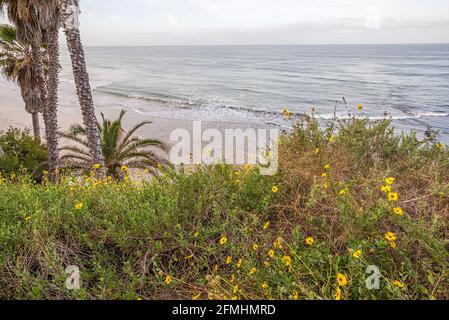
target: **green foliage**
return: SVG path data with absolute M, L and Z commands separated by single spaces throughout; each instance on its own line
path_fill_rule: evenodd
M 153 173 L 157 173 L 157 168 L 168 162 L 159 154 L 167 148 L 161 141 L 154 139 L 145 139 L 135 136 L 136 132 L 143 127 L 151 123 L 147 121 L 139 124 L 134 127 L 127 133 L 123 128 L 121 123 L 126 112 L 122 110 L 117 120 L 112 121 L 107 120 L 102 113 L 102 124 L 98 123 L 100 134 L 102 151 L 105 161 L 105 166 L 108 175 L 116 179 L 120 179 L 123 177 L 121 167 L 141 169 L 146 169 Z M 66 167 L 86 171 L 91 171 L 91 156 L 90 156 L 86 129 L 80 125 L 74 124 L 68 133 L 60 133 L 60 136 L 76 144 L 77 145 L 67 146 L 60 149 L 66 153 L 62 157 L 62 161 L 66 163 Z
M 28 130 L 22 130 L 14 128 L 11 128 L 5 133 L 0 132 L 0 173 L 5 176 L 9 176 L 12 174 L 17 174 L 24 171 L 34 175 L 35 178 L 43 177 L 40 169 L 47 158 L 47 149 L 44 147 L 30 135 Z
M 0 181 L 0 298 L 80 299 L 334 299 L 339 293 L 343 299 L 448 299 L 449 179 L 449 149 L 431 141 L 420 142 L 412 135 L 394 136 L 387 122 L 372 124 L 356 120 L 341 124 L 338 134 L 327 128 L 323 129 L 313 120 L 296 124 L 295 130 L 280 140 L 280 172 L 274 177 L 260 176 L 258 168 L 220 165 L 183 167 L 178 170 L 163 169 L 157 180 L 144 172 L 136 181 L 127 176 L 121 182 L 111 179 L 97 180 L 94 175 L 85 178 L 65 176 L 58 185 L 50 184 L 34 185 L 26 175 Z M 74 264 L 81 269 L 81 291 L 66 290 L 64 269 Z M 381 290 L 368 290 L 365 285 L 366 267 L 377 265 L 381 272 Z M 398 195 L 398 200 L 389 201 L 381 188 L 387 184 L 387 177 L 395 177 L 388 184 Z M 392 231 L 397 239 L 392 241 L 384 236 Z M 402 207 L 404 215 L 394 214 L 395 207 Z M 348 283 L 336 281 L 343 275 Z

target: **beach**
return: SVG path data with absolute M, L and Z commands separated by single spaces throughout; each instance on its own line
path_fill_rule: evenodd
M 137 131 L 136 135 L 146 138 L 158 139 L 167 144 L 169 147 L 175 145 L 179 141 L 171 140 L 171 135 L 176 130 L 183 129 L 188 131 L 191 138 L 190 144 L 183 145 L 191 149 L 194 137 L 193 132 L 194 122 L 191 118 L 183 120 L 169 117 L 170 111 L 169 107 L 161 105 L 152 106 L 159 112 L 163 112 L 168 116 L 164 117 L 157 117 L 140 113 L 122 103 L 94 90 L 93 93 L 97 116 L 97 119 L 101 121 L 101 112 L 108 119 L 114 120 L 119 114 L 121 110 L 128 111 L 123 121 L 125 130 L 128 130 L 134 126 L 144 121 L 148 121 L 152 122 Z M 31 115 L 25 111 L 19 88 L 13 83 L 0 78 L 0 131 L 6 131 L 9 127 L 26 128 L 31 129 Z M 67 131 L 71 125 L 77 123 L 82 124 L 82 116 L 74 86 L 69 83 L 62 82 L 60 85 L 60 94 L 58 110 L 58 125 L 60 130 Z M 225 130 L 230 129 L 234 130 L 239 129 L 245 130 L 248 129 L 267 129 L 279 128 L 276 125 L 239 122 L 219 121 L 201 121 L 201 134 L 210 129 L 217 129 L 224 136 Z M 41 120 L 41 133 L 44 134 L 44 125 L 42 117 Z M 244 150 L 245 157 L 249 157 L 246 150 Z M 207 145 L 207 141 L 203 143 L 203 148 Z M 222 152 L 221 148 L 217 148 L 217 152 Z

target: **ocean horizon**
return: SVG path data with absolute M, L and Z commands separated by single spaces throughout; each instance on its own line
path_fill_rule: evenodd
M 439 133 L 439 139 L 449 142 L 449 44 L 346 44 L 342 45 L 268 45 L 152 46 L 86 47 L 88 68 L 97 104 L 110 103 L 112 108 L 124 108 L 146 116 L 172 119 L 264 124 L 288 127 L 291 123 L 283 119 L 280 111 L 284 107 L 298 115 L 310 115 L 314 109 L 320 118 L 325 120 L 333 117 L 336 109 L 338 117 L 344 118 L 352 115 L 374 119 L 392 118 L 396 127 L 406 131 L 414 130 L 421 133 L 429 129 Z M 63 51 L 62 62 L 63 68 L 61 76 L 63 82 L 73 83 L 68 54 Z M 355 107 L 361 102 L 365 109 L 360 113 Z

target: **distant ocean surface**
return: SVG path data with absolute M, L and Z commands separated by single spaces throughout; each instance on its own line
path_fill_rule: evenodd
M 107 47 L 86 49 L 89 72 L 97 103 L 109 103 L 113 106 L 125 108 L 149 116 L 178 119 L 275 124 L 288 127 L 288 122 L 282 119 L 280 111 L 283 106 L 298 114 L 309 114 L 314 107 L 323 119 L 332 117 L 336 106 L 338 115 L 345 116 L 349 113 L 341 100 L 344 96 L 351 111 L 355 111 L 357 103 L 364 103 L 365 110 L 356 114 L 379 120 L 387 114 L 395 120 L 395 125 L 404 130 L 415 130 L 421 133 L 429 128 L 440 132 L 439 138 L 449 143 L 449 45 L 324 45 L 320 46 L 226 46 L 196 47 Z M 72 82 L 68 54 L 63 54 L 63 81 Z

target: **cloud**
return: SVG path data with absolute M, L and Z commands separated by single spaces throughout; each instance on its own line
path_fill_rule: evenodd
M 343 42 L 347 43 L 372 42 L 449 42 L 449 26 L 446 12 L 449 12 L 449 1 L 443 0 L 288 0 L 128 0 L 125 7 L 122 0 L 93 0 L 81 2 L 83 13 L 81 17 L 82 32 L 89 44 L 195 44 L 316 43 Z M 116 21 L 109 19 L 110 16 L 120 17 Z

